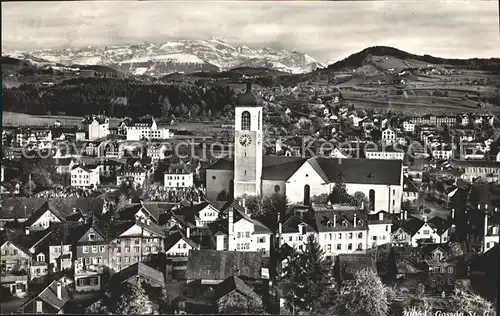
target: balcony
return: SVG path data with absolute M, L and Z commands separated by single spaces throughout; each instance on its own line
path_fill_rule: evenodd
M 75 276 L 87 276 L 99 274 L 103 274 L 104 270 L 102 265 L 88 264 L 90 265 L 82 265 L 76 264 L 75 267 Z

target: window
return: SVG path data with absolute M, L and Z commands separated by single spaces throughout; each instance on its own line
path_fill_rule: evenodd
M 305 184 L 304 189 L 303 204 L 305 205 L 309 205 L 310 203 L 310 186 Z
M 369 192 L 369 210 L 373 211 L 375 208 L 375 192 L 372 188 Z
M 330 244 L 327 245 L 327 250 L 330 251 L 331 251 L 332 247 L 332 245 Z
M 337 235 L 337 239 L 340 240 L 342 239 L 342 233 L 338 233 Z
M 103 246 L 99 246 L 99 252 L 103 253 L 104 251 L 105 253 L 105 247 Z
M 349 243 L 348 246 L 348 250 L 352 250 L 352 243 Z
M 430 233 L 430 231 L 428 230 L 424 230 L 423 233 L 425 235 L 429 235 Z
M 83 246 L 83 253 L 88 253 L 89 251 L 88 246 Z M 58 249 L 57 247 L 56 249 Z
M 42 262 L 46 261 L 45 260 L 45 255 L 43 254 L 38 254 L 37 257 L 37 261 Z
M 363 234 L 364 233 L 360 232 L 357 234 L 357 238 L 359 239 L 363 238 Z
M 241 129 L 244 130 L 250 130 L 251 125 L 251 121 L 250 114 L 248 111 L 244 111 L 241 116 Z
M 336 246 L 337 250 L 341 250 L 341 244 L 337 244 L 337 248 Z
M 275 185 L 274 190 L 275 193 L 279 193 L 280 191 L 280 186 L 279 185 Z
M 265 237 L 259 237 L 257 240 L 258 243 L 265 243 Z
M 353 237 L 353 233 L 349 233 L 348 235 L 348 239 L 352 239 Z
M 97 253 L 98 251 L 98 250 L 97 246 L 92 246 L 92 253 Z
M 125 247 L 125 253 L 130 253 L 130 247 Z
M 357 250 L 362 250 L 362 243 L 358 243 Z
M 245 238 L 250 238 L 250 232 L 246 232 L 245 234 Z
M 36 301 L 36 312 L 38 313 L 42 313 L 43 311 L 43 302 L 41 301 Z
M 140 247 L 134 247 L 134 252 L 140 252 Z

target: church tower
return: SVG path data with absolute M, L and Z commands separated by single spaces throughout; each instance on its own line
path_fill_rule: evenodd
M 262 123 L 263 101 L 261 98 L 252 93 L 252 88 L 250 83 L 248 83 L 246 92 L 237 98 L 235 110 L 235 124 L 234 147 L 234 198 L 244 194 L 260 196 L 261 192 L 262 158 L 263 156 L 263 128 Z

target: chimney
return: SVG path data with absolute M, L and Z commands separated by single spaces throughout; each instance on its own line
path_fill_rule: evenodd
M 403 220 L 407 220 L 407 210 L 404 210 L 403 215 Z
M 229 249 L 227 250 L 232 250 L 231 247 L 229 247 L 232 243 L 234 229 L 233 224 L 233 209 L 231 206 L 228 211 L 228 247 Z
M 330 200 L 328 200 L 327 203 L 327 205 L 331 206 L 332 204 Z
M 362 201 L 361 204 L 361 209 L 364 210 L 364 201 Z
M 379 212 L 378 216 L 379 214 L 379 221 L 382 221 L 384 217 L 384 214 L 381 212 Z
M 484 236 L 486 236 L 488 229 L 488 215 L 489 214 L 485 213 L 484 224 Z
M 426 213 L 423 217 L 424 222 L 427 223 L 428 217 Z
M 189 238 L 190 238 L 190 229 L 188 226 L 186 229 L 186 237 Z
M 484 207 L 486 211 L 488 208 L 488 204 L 486 202 Z
M 57 286 L 56 295 L 57 293 L 57 298 L 60 300 L 62 300 L 62 285 L 59 281 L 56 286 Z
M 335 213 L 333 216 L 333 226 L 336 227 L 336 222 L 337 216 Z
M 480 206 L 482 205 L 478 204 L 477 208 L 480 209 L 481 209 Z
M 451 218 L 454 219 L 455 217 L 455 209 L 454 208 L 452 209 Z
M 251 91 L 252 93 L 252 86 L 251 82 L 248 82 L 246 85 L 246 92 L 250 93 Z
M 28 226 L 26 229 L 25 227 L 25 235 L 30 235 L 30 230 Z
M 355 213 L 354 212 L 353 224 L 355 228 L 357 225 L 357 217 Z

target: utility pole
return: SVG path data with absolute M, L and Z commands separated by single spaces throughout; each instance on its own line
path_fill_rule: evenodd
M 28 180 L 29 188 L 29 197 L 31 200 L 32 196 L 32 186 L 31 184 L 32 176 L 30 172 L 29 177 L 29 182 Z

